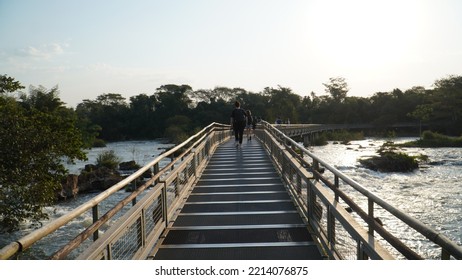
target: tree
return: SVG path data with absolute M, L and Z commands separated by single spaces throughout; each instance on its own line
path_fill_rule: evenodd
M 419 137 L 423 136 L 422 135 L 422 128 L 421 130 L 422 125 L 422 121 L 428 121 L 433 111 L 433 109 L 430 105 L 426 104 L 421 104 L 423 105 L 418 105 L 414 111 L 410 113 L 409 112 L 409 116 L 418 120 L 419 120 Z
M 263 94 L 265 96 L 269 96 L 269 98 L 265 116 L 271 123 L 273 121 L 280 116 L 285 123 L 288 119 L 292 123 L 298 123 L 298 109 L 301 103 L 301 97 L 295 93 L 289 88 L 278 86 L 278 89 L 270 88 L 265 88 Z
M 76 116 L 73 111 L 60 105 L 56 107 L 42 106 L 47 103 L 47 94 L 34 95 L 33 90 L 30 96 L 23 96 L 22 101 L 18 101 L 10 97 L 0 96 L 0 225 L 3 230 L 11 231 L 17 229 L 24 220 L 38 221 L 48 216 L 42 209 L 46 206 L 52 205 L 56 199 L 56 191 L 61 188 L 61 181 L 68 172 L 63 165 L 63 159 L 72 162 L 77 159 L 82 160 L 86 158 L 82 150 L 83 146 L 80 132 L 76 127 Z M 9 92 L 14 89 L 2 87 L 3 92 Z M 58 100 L 54 100 L 56 104 L 63 104 Z
M 20 83 L 21 82 L 15 81 L 15 79 L 6 75 L 0 75 L 0 94 L 11 93 L 21 89 L 24 89 L 24 85 L 23 87 Z
M 329 78 L 329 82 L 327 83 L 323 83 L 323 85 L 327 88 L 325 89 L 326 93 L 329 93 L 335 102 L 340 103 L 344 101 L 346 97 L 349 90 L 348 88 L 348 84 L 346 83 L 345 78 L 340 77 L 337 77 L 333 78 Z
M 192 91 L 191 87 L 187 85 L 183 85 L 179 86 L 178 85 L 168 84 L 169 85 L 164 85 L 157 89 L 156 93 L 154 95 L 157 101 L 158 101 L 157 106 L 155 113 L 155 117 L 160 131 L 165 131 L 166 125 L 165 121 L 172 116 L 178 115 L 182 115 L 189 116 L 190 110 L 190 105 L 192 105 L 192 101 L 189 99 L 188 94 Z
M 169 138 L 172 143 L 178 144 L 184 141 L 188 138 L 188 135 L 191 131 L 191 122 L 189 118 L 183 115 L 175 115 L 166 120 L 166 124 L 165 137 Z
M 101 127 L 100 136 L 102 139 L 110 141 L 126 140 L 128 137 L 127 133 L 129 125 L 128 122 L 129 108 L 125 101 L 125 99 L 122 95 L 115 93 L 106 93 L 98 96 L 95 101 L 91 100 L 83 100 L 83 102 L 77 105 L 76 110 L 80 118 L 85 118 L 89 119 L 91 123 L 95 124 Z
M 154 116 L 157 105 L 157 101 L 154 95 L 149 96 L 146 94 L 141 94 L 139 95 L 130 97 L 129 119 L 128 134 L 130 138 L 135 139 L 151 139 L 160 136 L 163 132 L 158 131 L 158 127 Z
M 437 80 L 434 85 L 434 91 L 431 102 L 433 105 L 434 120 L 444 124 L 446 132 L 450 134 L 457 135 L 462 132 L 462 121 L 461 123 L 462 115 L 462 76 L 451 75 L 445 78 Z

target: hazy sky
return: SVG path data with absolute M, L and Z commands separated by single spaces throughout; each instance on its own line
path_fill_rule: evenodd
M 325 95 L 323 83 L 328 82 L 330 77 L 344 77 L 350 87 L 349 96 L 370 96 L 377 91 L 405 90 L 415 86 L 431 87 L 435 80 L 452 75 L 462 75 L 462 0 L 388 0 L 384 1 L 364 0 L 177 0 L 153 1 L 129 0 L 125 1 L 109 0 L 0 0 L 0 73 L 13 77 L 27 87 L 43 85 L 48 89 L 58 85 L 62 101 L 73 107 L 84 99 L 94 99 L 102 93 L 119 93 L 126 97 L 143 93 L 152 94 L 159 86 L 170 83 L 190 85 L 194 89 L 212 89 L 217 86 L 240 87 L 257 93 L 267 87 L 287 86 L 302 97 L 313 91 L 318 95 Z

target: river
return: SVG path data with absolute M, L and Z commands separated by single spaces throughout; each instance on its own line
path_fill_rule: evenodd
M 430 149 L 412 148 L 406 148 L 405 151 L 410 154 L 426 154 L 429 158 L 430 162 L 421 166 L 419 170 L 411 173 L 383 173 L 371 171 L 360 166 L 358 159 L 364 156 L 373 155 L 386 139 L 367 139 L 359 141 L 352 141 L 347 145 L 330 143 L 326 146 L 310 147 L 309 150 L 359 183 L 375 194 L 391 204 L 428 225 L 441 232 L 455 242 L 462 245 L 462 149 L 452 148 L 434 148 Z M 94 163 L 96 158 L 102 151 L 113 150 L 121 161 L 135 160 L 140 166 L 147 163 L 172 145 L 161 141 L 129 141 L 108 144 L 106 148 L 95 148 L 87 151 L 88 161 L 78 163 L 68 167 L 71 173 L 77 173 L 88 163 Z M 59 230 L 51 236 L 40 241 L 40 248 L 35 248 L 23 258 L 42 259 L 54 252 L 65 243 L 59 239 L 68 239 L 76 230 L 80 230 L 91 223 L 91 213 Z M 96 194 L 85 194 L 58 204 L 54 207 L 46 208 L 52 218 L 65 214 Z M 34 226 L 26 223 L 18 232 L 0 235 L 0 248 L 32 231 Z M 116 195 L 111 197 L 112 201 L 108 201 L 108 206 L 102 206 L 101 213 L 117 200 L 127 196 L 123 190 Z M 427 245 L 420 243 L 416 247 L 421 248 L 423 254 L 430 259 L 436 256 L 426 254 Z M 396 143 L 413 140 L 409 138 L 398 138 L 392 140 Z
M 372 171 L 364 168 L 359 164 L 358 159 L 362 157 L 374 155 L 386 140 L 382 139 L 367 139 L 359 141 L 352 141 L 347 145 L 330 143 L 326 146 L 312 147 L 309 150 L 387 202 L 429 226 L 439 231 L 458 244 L 462 244 L 462 148 L 404 148 L 404 152 L 411 155 L 423 154 L 429 157 L 428 163 L 421 164 L 419 169 L 410 173 L 384 173 Z M 428 249 L 433 245 L 415 237 L 412 233 L 402 231 L 399 224 L 393 225 L 384 217 L 380 217 L 387 228 L 393 228 L 395 233 L 414 247 L 419 249 L 426 258 L 437 258 L 435 250 L 431 253 Z M 414 140 L 416 138 L 395 138 L 392 142 L 399 143 Z M 367 209 L 366 205 L 363 209 Z

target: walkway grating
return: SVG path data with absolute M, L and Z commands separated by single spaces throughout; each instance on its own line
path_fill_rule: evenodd
M 153 257 L 155 259 L 194 259 L 198 260 L 211 259 L 224 260 L 240 259 L 323 259 L 304 222 L 299 215 L 291 199 L 266 152 L 257 140 L 244 142 L 242 148 L 236 149 L 233 141 L 226 142 L 217 149 L 177 217 L 159 246 Z

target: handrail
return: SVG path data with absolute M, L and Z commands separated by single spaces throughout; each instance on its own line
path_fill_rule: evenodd
M 326 162 L 309 151 L 278 128 L 290 129 L 288 125 L 274 126 L 262 120 L 256 135 L 268 151 L 307 223 L 316 236 L 325 254 L 332 258 L 342 258 L 342 250 L 336 240 L 342 238 L 338 232 L 344 230 L 356 243 L 356 258 L 387 259 L 395 258 L 389 253 L 389 245 L 410 260 L 423 258 L 388 231 L 376 219 L 374 212 L 374 205 L 379 206 L 441 248 L 441 259 L 453 258 L 462 259 L 462 248 L 440 233 L 385 201 Z M 52 256 L 53 259 L 63 259 L 117 212 L 150 186 L 155 185 L 140 201 L 135 203 L 125 215 L 129 219 L 120 219 L 100 238 L 96 237 L 92 244 L 78 257 L 84 259 L 118 259 L 113 249 L 118 251 L 117 242 L 132 242 L 135 246 L 130 248 L 130 252 L 120 258 L 146 258 L 172 220 L 176 210 L 206 164 L 209 157 L 219 143 L 229 138 L 229 125 L 212 123 L 185 141 L 162 154 L 125 179 L 114 185 L 77 208 L 16 241 L 12 242 L 0 250 L 0 259 L 7 259 L 30 248 L 39 240 L 75 219 L 110 196 L 141 176 L 147 171 L 153 168 L 155 173 L 150 179 L 101 217 L 96 217 L 90 226 Z M 358 206 L 351 197 L 340 189 L 340 182 L 352 188 L 367 198 L 368 206 L 367 212 Z M 341 129 L 342 126 L 305 125 L 305 127 L 317 130 L 330 129 Z M 341 198 L 359 217 L 349 214 L 340 202 Z M 333 182 L 320 171 L 319 165 L 334 176 Z M 172 161 L 159 171 L 159 163 L 168 157 Z M 297 129 L 304 126 L 290 125 Z M 380 235 L 381 239 L 375 237 L 374 232 Z M 340 230 L 336 229 L 336 224 L 340 224 Z M 175 155 L 181 149 L 181 155 Z M 312 159 L 312 164 L 305 158 Z
M 363 195 L 368 198 L 369 203 L 374 203 L 380 206 L 394 216 L 424 236 L 429 240 L 438 245 L 442 248 L 441 258 L 446 258 L 450 255 L 458 259 L 462 259 L 462 247 L 458 245 L 445 236 L 428 226 L 397 208 L 388 203 L 382 199 L 329 164 L 309 151 L 301 144 L 289 137 L 276 127 L 264 121 L 262 121 L 263 126 L 269 131 L 286 147 L 299 149 L 303 154 L 309 156 L 313 161 L 313 165 L 317 165 L 321 164 L 324 168 L 328 170 L 334 175 L 336 180 L 340 179 L 347 184 Z M 379 224 L 374 224 L 373 207 L 369 204 L 370 211 L 368 220 L 364 220 L 373 228 Z M 310 169 L 317 180 L 325 180 L 315 166 L 311 166 Z M 338 182 L 328 186 L 338 196 Z M 334 185 L 337 187 L 332 187 Z
M 184 147 L 190 144 L 196 138 L 202 139 L 203 135 L 210 131 L 214 130 L 215 128 L 228 129 L 229 125 L 222 124 L 213 122 L 209 125 L 180 144 L 165 152 L 129 176 L 78 207 L 70 212 L 54 220 L 40 228 L 15 241 L 14 241 L 0 249 L 0 259 L 8 259 L 16 254 L 30 248 L 35 243 L 44 237 L 50 234 L 70 222 L 84 213 L 91 208 L 96 206 L 110 196 L 123 188 L 141 176 L 147 171 L 156 166 L 164 159 L 169 157 Z

